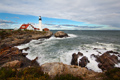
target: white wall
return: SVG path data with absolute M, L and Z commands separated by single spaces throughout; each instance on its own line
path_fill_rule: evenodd
M 34 28 L 30 25 L 26 28 L 29 30 L 34 30 Z
M 43 21 L 39 20 L 39 28 L 41 32 L 42 30 L 42 22 Z

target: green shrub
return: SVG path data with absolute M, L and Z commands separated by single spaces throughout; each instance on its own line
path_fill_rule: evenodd
M 45 74 L 42 72 L 40 67 L 33 67 L 31 68 L 27 68 L 19 70 L 10 68 L 1 68 L 0 71 L 0 79 L 3 80 L 50 80 L 50 77 L 46 74 Z
M 74 76 L 70 74 L 66 74 L 64 75 L 58 75 L 53 79 L 56 80 L 84 80 L 80 77 L 74 77 Z
M 13 68 L 1 68 L 0 71 L 0 79 L 5 80 L 10 77 L 15 77 L 16 72 L 11 69 Z
M 0 36 L 1 40 L 6 38 L 10 36 L 11 34 L 12 36 L 12 30 L 0 30 Z
M 105 73 L 106 77 L 105 80 L 120 80 L 120 68 L 116 68 L 109 70 L 106 72 Z

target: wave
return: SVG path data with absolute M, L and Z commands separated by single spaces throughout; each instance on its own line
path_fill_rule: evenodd
M 61 40 L 65 39 L 78 37 L 77 35 L 73 34 L 68 34 L 69 37 L 58 38 L 57 36 L 57 38 L 53 36 L 50 38 L 46 40 L 57 40 L 55 39 Z

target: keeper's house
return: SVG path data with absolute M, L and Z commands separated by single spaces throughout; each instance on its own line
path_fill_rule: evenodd
M 29 24 L 22 24 L 20 28 L 22 30 L 39 30 L 39 28 L 35 28 L 33 25 Z

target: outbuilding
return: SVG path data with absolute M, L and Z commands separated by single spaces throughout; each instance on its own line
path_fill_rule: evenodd
M 44 28 L 43 31 L 49 31 L 49 29 L 48 28 Z

